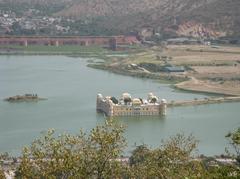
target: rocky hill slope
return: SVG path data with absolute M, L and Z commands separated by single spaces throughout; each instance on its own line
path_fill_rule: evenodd
M 207 37 L 215 38 L 225 36 L 239 35 L 240 23 L 240 0 L 159 0 L 127 0 L 123 1 L 115 0 L 80 0 L 82 1 L 72 0 L 73 5 L 58 12 L 56 15 L 58 15 L 79 18 L 98 18 L 97 23 L 99 27 L 103 27 L 107 29 L 113 29 L 119 32 L 140 31 L 146 27 L 152 29 L 156 32 L 180 36 Z
M 46 8 L 55 7 L 51 12 L 53 16 L 62 16 L 76 19 L 82 22 L 83 21 L 93 27 L 102 28 L 101 32 L 108 31 L 114 34 L 122 33 L 139 32 L 143 31 L 147 29 L 151 31 L 156 32 L 165 36 L 188 36 L 206 38 L 215 38 L 227 36 L 240 36 L 240 0 L 158 0 L 89 0 L 0 0 L 0 5 L 2 2 L 23 3 L 28 3 L 32 4 L 45 5 Z

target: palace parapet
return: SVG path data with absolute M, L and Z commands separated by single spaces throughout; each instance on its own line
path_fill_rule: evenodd
M 128 93 L 123 93 L 121 98 L 119 100 L 114 97 L 106 96 L 107 97 L 103 97 L 102 93 L 97 95 L 97 99 L 96 108 L 98 112 L 102 112 L 103 113 L 107 116 L 143 116 L 162 115 L 166 115 L 167 106 L 167 102 L 165 99 L 161 99 L 161 100 L 157 97 L 152 94 L 154 93 L 149 93 L 147 99 L 137 98 L 132 98 L 130 94 Z

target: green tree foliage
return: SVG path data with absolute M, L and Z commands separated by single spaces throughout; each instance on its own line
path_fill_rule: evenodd
M 114 104 L 118 104 L 119 101 L 114 97 L 111 97 L 111 99 Z
M 174 137 L 170 138 L 168 141 L 164 142 L 162 146 L 156 149 L 152 150 L 148 149 L 145 145 L 137 147 L 134 151 L 130 159 L 131 171 L 131 177 L 134 178 L 149 178 L 147 177 L 154 178 L 154 177 L 161 178 L 184 178 L 188 177 L 193 178 L 197 178 L 204 177 L 206 174 L 203 167 L 199 161 L 194 161 L 191 154 L 196 148 L 197 142 L 192 136 L 186 137 L 181 134 L 179 134 Z
M 0 167 L 0 177 L 1 179 L 5 179 L 5 176 L 3 171 Z
M 226 136 L 229 140 L 230 144 L 234 149 L 236 153 L 236 158 L 239 163 L 240 163 L 240 128 L 239 128 L 235 131 L 230 133 Z
M 137 146 L 135 150 L 134 149 L 130 158 L 130 165 L 133 166 L 138 164 L 144 162 L 145 158 L 148 157 L 149 153 L 150 155 L 150 149 L 146 146 L 148 145 L 139 145 L 141 146 Z
M 8 153 L 3 153 L 5 154 L 0 154 L 0 179 L 5 179 L 6 178 L 4 172 L 3 168 L 2 167 L 3 161 L 11 159 L 10 158 L 10 157 Z
M 226 164 L 218 163 L 213 157 L 210 161 L 209 158 L 203 159 L 195 159 L 194 154 L 198 141 L 191 135 L 187 137 L 182 134 L 178 134 L 168 140 L 163 142 L 161 146 L 155 149 L 151 149 L 144 145 L 139 146 L 133 151 L 128 164 L 118 161 L 126 145 L 123 135 L 125 128 L 112 120 L 108 120 L 105 124 L 92 129 L 88 134 L 81 131 L 78 135 L 70 135 L 66 134 L 57 136 L 53 130 L 50 130 L 41 137 L 33 142 L 30 147 L 24 148 L 19 167 L 17 169 L 16 178 L 23 179 L 68 179 L 95 178 L 99 179 L 106 178 L 156 178 L 163 179 L 194 178 L 236 178 L 240 178 L 240 170 L 238 165 L 232 164 Z M 235 132 L 228 136 L 234 141 L 238 139 Z
M 155 97 L 151 99 L 150 103 L 156 103 L 157 101 L 157 99 Z
M 240 177 L 240 168 L 235 165 L 227 165 L 219 164 L 216 166 L 212 166 L 208 167 L 207 173 L 207 177 L 209 178 L 220 179 L 239 179 Z
M 17 174 L 17 178 L 25 178 L 29 179 L 34 178 L 100 178 L 112 178 L 121 175 L 122 164 L 114 159 L 119 158 L 125 145 L 125 140 L 123 137 L 124 127 L 111 121 L 107 121 L 105 125 L 99 126 L 90 131 L 88 135 L 82 132 L 76 136 L 64 134 L 60 136 L 56 136 L 53 130 L 48 131 L 45 135 L 33 142 L 31 146 L 24 148 L 22 156 L 22 161 L 18 169 Z
M 132 99 L 130 98 L 124 98 L 124 104 L 126 104 L 132 102 Z

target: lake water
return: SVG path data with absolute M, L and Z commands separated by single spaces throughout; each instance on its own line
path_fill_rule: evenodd
M 149 92 L 153 92 L 158 96 L 170 100 L 176 100 L 200 98 L 207 97 L 204 95 L 187 93 L 176 91 L 166 84 L 161 84 L 155 81 L 141 79 L 113 74 L 105 71 L 97 70 L 86 67 L 87 61 L 86 59 L 61 56 L 0 56 L 0 152 L 9 152 L 14 155 L 18 155 L 24 145 L 28 145 L 32 140 L 39 136 L 41 131 L 45 131 L 50 128 L 54 128 L 59 132 L 64 132 L 77 133 L 81 127 L 82 129 L 89 130 L 105 120 L 104 116 L 96 113 L 96 95 L 100 93 L 113 96 L 120 97 L 123 92 L 128 92 L 137 97 L 146 97 Z M 125 118 L 118 118 L 120 121 L 128 126 L 125 135 L 128 142 L 127 152 L 131 151 L 133 146 L 145 143 L 152 147 L 158 146 L 162 140 L 177 133 L 192 134 L 200 141 L 198 148 L 200 154 L 212 155 L 221 154 L 228 145 L 224 136 L 230 131 L 240 126 L 240 103 L 227 103 L 223 104 L 219 104 L 188 107 L 180 107 L 169 109 L 165 118 L 155 117 Z M 25 103 L 9 103 L 2 100 L 7 97 L 26 93 L 32 93 L 49 99 L 44 101 Z

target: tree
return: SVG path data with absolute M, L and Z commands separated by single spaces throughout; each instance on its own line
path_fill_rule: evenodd
M 124 100 L 124 104 L 128 104 L 128 103 L 132 102 L 132 99 L 128 97 L 125 97 Z
M 105 125 L 99 126 L 90 131 L 88 135 L 81 131 L 77 136 L 64 134 L 65 135 L 56 136 L 54 130 L 50 130 L 40 138 L 33 142 L 30 147 L 25 147 L 23 151 L 21 163 L 17 171 L 17 178 L 25 178 L 29 179 L 34 178 L 59 178 L 63 179 L 68 178 L 110 178 L 120 176 L 123 168 L 121 163 L 116 161 L 115 159 L 119 158 L 125 145 L 125 140 L 123 136 L 124 127 L 110 120 L 106 121 Z
M 157 99 L 155 97 L 151 99 L 150 103 L 156 103 L 157 101 Z
M 232 132 L 230 132 L 230 133 L 226 135 L 226 138 L 230 139 L 229 140 L 230 145 L 232 146 L 236 153 L 236 159 L 238 162 L 239 164 L 240 162 L 240 129 L 239 127 L 236 131 Z
M 240 167 L 234 164 L 225 164 L 218 162 L 213 158 L 211 160 L 207 159 L 196 159 L 193 154 L 197 146 L 197 140 L 191 135 L 186 137 L 182 134 L 178 134 L 168 140 L 163 142 L 159 148 L 151 149 L 144 145 L 138 146 L 132 153 L 129 164 L 123 163 L 118 161 L 126 144 L 125 139 L 123 135 L 125 128 L 119 124 L 108 119 L 105 124 L 98 126 L 91 130 L 88 134 L 81 131 L 78 135 L 73 135 L 65 134 L 57 136 L 53 130 L 50 130 L 32 143 L 30 147 L 25 147 L 22 154 L 20 166 L 17 169 L 16 178 L 23 179 L 43 179 L 47 178 L 54 179 L 69 179 L 94 178 L 98 179 L 113 178 L 161 178 L 165 179 L 192 178 L 240 178 Z M 239 130 L 228 135 L 235 145 L 239 146 Z M 2 173 L 0 169 L 0 178 Z
M 0 167 L 0 177 L 1 179 L 5 179 L 5 175 L 2 169 Z
M 130 159 L 131 171 L 131 178 L 188 178 L 186 177 L 194 178 L 198 178 L 205 177 L 206 173 L 201 163 L 202 162 L 192 160 L 192 153 L 196 148 L 197 142 L 192 136 L 186 137 L 181 134 L 179 134 L 174 137 L 172 137 L 167 141 L 163 143 L 163 145 L 156 149 L 152 150 L 148 149 L 145 145 L 137 147 L 134 151 Z
M 6 178 L 5 173 L 6 172 L 7 172 L 6 168 L 4 173 L 4 169 L 2 167 L 2 165 L 5 160 L 9 160 L 12 159 L 9 155 L 8 153 L 3 153 L 5 154 L 0 154 L 0 179 L 5 179 Z M 8 169 L 12 168 L 10 167 L 12 166 L 8 166 Z
M 19 22 L 14 22 L 12 25 L 12 31 L 14 31 L 10 33 L 15 34 L 20 35 L 22 30 L 22 28 Z
M 119 103 L 117 99 L 115 97 L 111 97 L 111 99 L 114 104 L 118 104 Z
M 216 166 L 210 166 L 207 171 L 208 172 L 207 174 L 208 178 L 225 179 L 239 179 L 240 177 L 240 171 L 239 167 L 238 167 L 235 165 L 229 165 L 219 164 Z
M 129 160 L 130 160 L 130 165 L 132 166 L 137 164 L 140 163 L 144 162 L 144 160 L 148 157 L 146 156 L 150 153 L 150 149 L 146 146 L 148 145 L 142 144 L 144 145 L 137 146 L 136 149 L 134 149 L 131 156 Z

